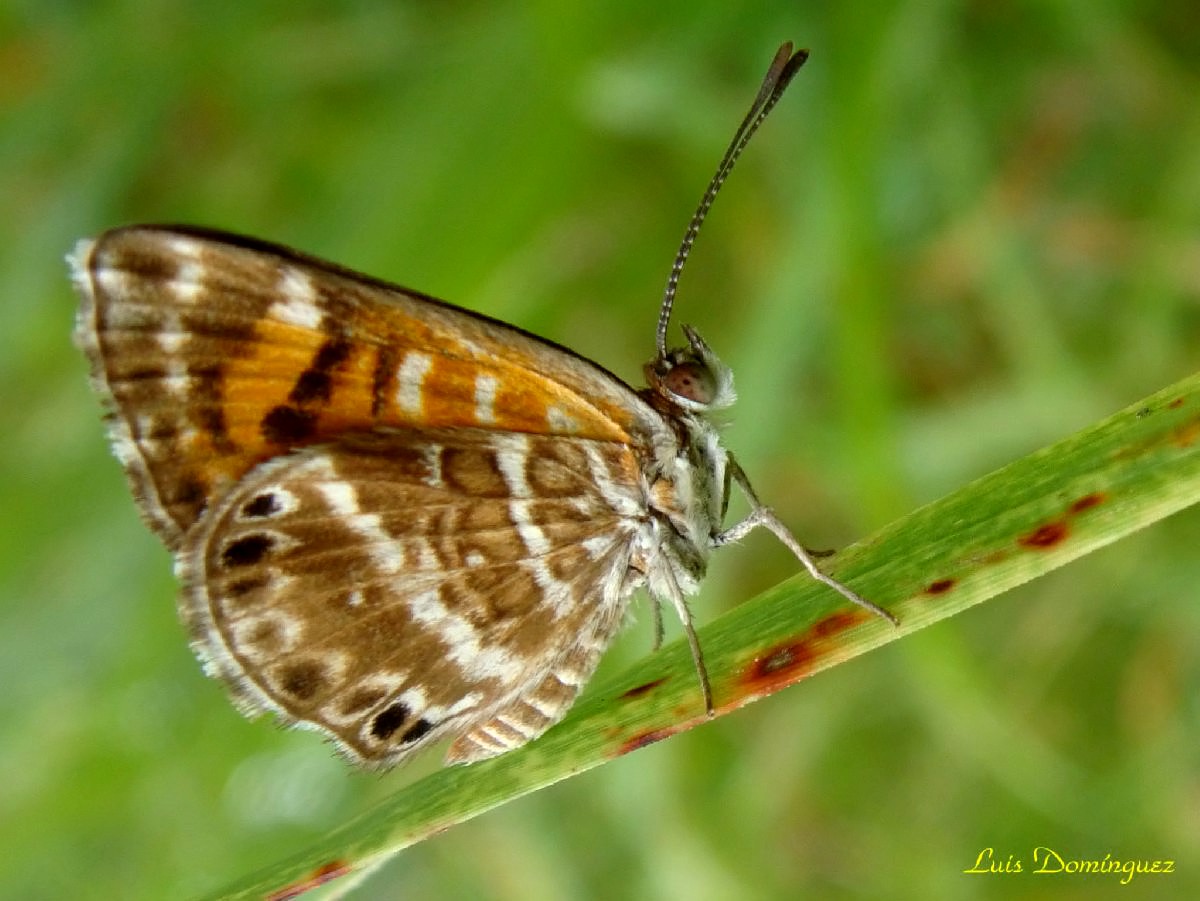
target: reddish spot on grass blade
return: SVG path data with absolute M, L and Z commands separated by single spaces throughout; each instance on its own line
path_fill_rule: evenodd
M 1170 402 L 1167 406 L 1171 409 L 1175 409 L 1181 406 L 1184 402 L 1184 397 L 1177 397 Z
M 1036 549 L 1046 549 L 1061 543 L 1069 533 L 1067 525 L 1061 521 L 1052 521 L 1019 538 L 1018 543 L 1024 547 Z
M 1181 448 L 1185 449 L 1190 447 L 1200 439 L 1200 420 L 1193 420 L 1175 429 L 1172 435 L 1172 442 Z
M 748 665 L 739 681 L 746 695 L 767 695 L 808 676 L 822 652 L 838 635 L 869 617 L 868 613 L 853 611 L 838 611 L 815 623 L 797 639 L 785 641 L 765 650 Z
M 691 723 L 685 723 L 680 725 L 650 730 L 637 734 L 626 740 L 619 748 L 617 753 L 618 757 L 662 740 L 690 727 Z
M 808 675 L 817 661 L 837 644 L 835 639 L 847 630 L 873 617 L 865 611 L 849 610 L 835 612 L 814 623 L 798 639 L 781 642 L 763 651 L 746 666 L 740 675 L 734 696 L 720 706 L 722 711 L 735 709 L 751 698 L 769 694 Z M 708 714 L 681 719 L 668 726 L 641 731 L 624 740 L 617 748 L 616 756 L 626 754 L 708 721 Z M 636 696 L 650 691 L 662 682 L 664 678 L 628 690 L 622 696 Z M 686 711 L 676 710 L 676 716 L 685 717 Z
M 944 593 L 952 589 L 956 584 L 956 580 L 952 578 L 946 578 L 933 581 L 925 589 L 925 594 L 936 595 Z
M 1069 510 L 1070 514 L 1078 514 L 1102 504 L 1107 498 L 1106 494 L 1102 492 L 1093 492 L 1079 498 L 1070 505 Z
M 812 626 L 810 631 L 813 636 L 820 639 L 830 638 L 852 627 L 867 618 L 867 614 L 853 610 L 835 612 L 821 619 Z
M 289 901 L 312 889 L 338 878 L 351 872 L 351 866 L 341 861 L 332 861 L 319 867 L 305 879 L 272 893 L 266 897 L 266 901 Z
M 773 690 L 796 681 L 804 677 L 816 657 L 814 643 L 809 639 L 778 645 L 754 660 L 744 678 L 744 683 L 758 692 Z
M 666 676 L 658 679 L 642 684 L 627 690 L 620 695 L 621 698 L 634 698 L 639 697 L 648 693 L 661 684 L 666 681 Z

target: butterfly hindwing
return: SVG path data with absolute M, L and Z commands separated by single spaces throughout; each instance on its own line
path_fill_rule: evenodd
M 596 485 L 636 484 L 630 450 L 617 442 L 539 437 L 478 429 L 408 430 L 357 432 L 262 464 L 241 480 L 188 536 L 180 553 L 181 609 L 198 654 L 250 713 L 271 709 L 286 719 L 327 730 L 350 757 L 369 764 L 388 764 L 445 735 L 465 735 L 450 753 L 455 761 L 479 759 L 523 743 L 555 722 L 568 707 L 614 633 L 634 585 L 628 581 L 633 520 L 624 514 L 637 493 L 607 498 Z

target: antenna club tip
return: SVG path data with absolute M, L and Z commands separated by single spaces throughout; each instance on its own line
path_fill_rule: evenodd
M 811 52 L 806 48 L 802 48 L 794 52 L 785 64 L 781 82 L 787 82 L 807 61 Z
M 776 53 L 776 57 L 782 62 L 787 62 L 797 67 L 807 60 L 811 52 L 809 48 L 796 48 L 792 41 L 786 41 L 781 44 Z

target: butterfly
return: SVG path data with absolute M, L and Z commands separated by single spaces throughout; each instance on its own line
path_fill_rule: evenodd
M 895 618 L 827 575 L 757 495 L 707 416 L 735 401 L 732 374 L 695 330 L 684 325 L 685 345 L 668 350 L 666 339 L 678 279 L 706 213 L 738 156 L 808 55 L 782 46 L 686 232 L 660 311 L 656 357 L 644 368 L 648 386 L 638 391 L 595 363 L 518 328 L 271 243 L 195 227 L 127 226 L 79 243 L 69 259 L 81 303 L 75 334 L 107 410 L 109 435 L 144 520 L 174 556 L 181 615 L 196 655 L 248 716 L 270 710 L 285 722 L 320 729 L 353 763 L 392 766 L 428 745 L 449 737 L 448 763 L 475 762 L 524 745 L 563 717 L 613 638 L 637 589 L 654 599 L 657 644 L 661 637 L 660 601 L 672 606 L 683 622 L 707 711 L 714 699 L 685 597 L 697 591 L 711 551 L 762 526 L 777 535 L 816 579 L 884 618 Z M 733 484 L 749 499 L 750 514 L 729 528 L 722 526 Z

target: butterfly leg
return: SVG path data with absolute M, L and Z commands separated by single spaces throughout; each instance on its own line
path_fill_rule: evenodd
M 733 456 L 729 455 L 726 462 L 727 481 L 730 476 L 746 496 L 752 507 L 749 515 L 713 538 L 714 546 L 720 546 L 736 542 L 756 528 L 765 527 L 775 535 L 798 559 L 813 578 L 836 591 L 848 600 L 898 626 L 900 621 L 890 612 L 864 598 L 847 586 L 821 571 L 814 560 L 815 556 L 826 556 L 825 552 L 810 552 L 802 546 L 783 522 L 759 500 L 746 475 Z
M 680 587 L 670 566 L 662 567 L 661 587 L 665 589 L 667 596 L 683 625 L 701 688 L 707 715 L 711 717 L 715 711 L 710 681 L 690 610 L 687 605 L 684 594 Z M 653 601 L 658 607 L 658 598 Z

